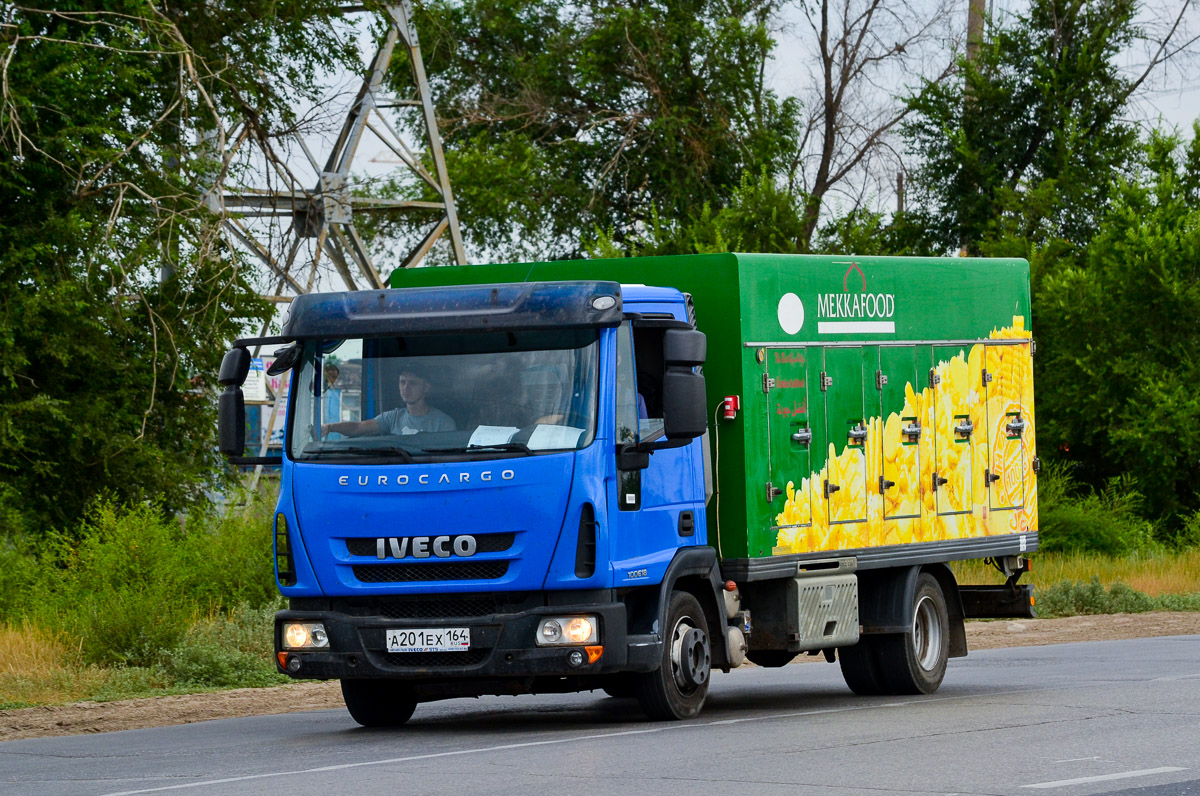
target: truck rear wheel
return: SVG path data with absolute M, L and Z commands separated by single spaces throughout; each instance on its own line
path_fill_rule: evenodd
M 698 715 L 706 699 L 710 679 L 712 654 L 706 619 L 699 603 L 692 594 L 676 590 L 671 596 L 668 607 L 662 658 L 658 670 L 637 677 L 637 697 L 642 708 L 650 718 L 657 720 L 680 720 Z
M 353 719 L 362 726 L 375 728 L 402 726 L 412 717 L 417 703 L 410 688 L 403 682 L 391 680 L 342 679 L 340 683 L 345 704 Z
M 887 688 L 880 670 L 876 646 L 877 636 L 862 636 L 856 645 L 838 648 L 837 657 L 843 677 L 848 687 L 856 694 L 862 696 L 875 696 L 887 693 Z
M 922 573 L 917 580 L 914 599 L 912 628 L 906 633 L 878 637 L 880 669 L 889 693 L 898 694 L 931 694 L 937 691 L 945 675 L 949 649 L 949 621 L 946 600 L 938 581 L 929 573 Z

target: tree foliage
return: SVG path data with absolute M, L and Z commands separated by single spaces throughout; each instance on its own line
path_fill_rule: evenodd
M 743 173 L 757 174 L 764 165 L 777 174 L 795 139 L 797 106 L 794 100 L 779 100 L 766 84 L 764 71 L 774 45 L 766 26 L 774 4 L 768 0 L 696 0 L 623 4 L 592 2 L 568 5 L 540 0 L 469 0 L 428 3 L 418 20 L 432 87 L 444 122 L 443 133 L 459 211 L 473 248 L 495 258 L 562 257 L 580 254 L 585 240 L 604 229 L 621 246 L 644 234 L 657 217 L 675 221 L 699 215 L 706 202 L 723 206 L 737 187 Z
M 0 13 L 0 214 L 0 441 L 7 454 L 0 463 L 0 532 L 43 531 L 73 525 L 98 493 L 127 500 L 158 499 L 171 508 L 196 500 L 216 474 L 212 393 L 204 388 L 219 364 L 225 342 L 265 314 L 236 252 L 226 245 L 202 198 L 220 166 L 200 132 L 218 138 L 229 115 L 252 116 L 259 131 L 290 123 L 289 97 L 306 90 L 308 70 L 350 54 L 312 15 L 331 15 L 333 4 L 300 1 L 283 10 L 273 2 L 253 0 L 234 6 L 119 1 L 5 8 Z
M 992 28 L 975 61 L 963 61 L 959 79 L 929 84 L 910 103 L 916 115 L 904 125 L 911 149 L 920 157 L 916 185 L 929 224 L 945 249 L 981 253 L 982 241 L 996 237 L 998 229 L 1009 223 L 1021 237 L 1043 240 L 1052 236 L 1082 243 L 1087 239 L 1106 203 L 1111 176 L 1129 160 L 1137 141 L 1136 131 L 1125 119 L 1128 100 L 1140 81 L 1121 72 L 1116 59 L 1134 38 L 1136 0 L 1033 0 L 1029 12 Z M 1037 211 L 1026 212 L 1031 199 Z
M 1183 516 L 1197 508 L 1197 480 L 1200 476 L 1200 429 L 1195 428 L 1200 404 L 1194 385 L 1200 377 L 1200 332 L 1195 321 L 1200 315 L 1200 134 L 1185 146 L 1177 136 L 1154 134 L 1146 145 L 1144 163 L 1136 173 L 1113 183 L 1111 205 L 1100 215 L 1097 233 L 1075 264 L 1058 263 L 1040 281 L 1038 292 L 1038 349 L 1039 442 L 1065 459 L 1079 463 L 1082 474 L 1093 484 L 1127 473 L 1136 477 L 1153 516 Z

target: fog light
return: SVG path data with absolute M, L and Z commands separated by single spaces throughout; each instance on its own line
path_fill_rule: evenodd
M 292 673 L 298 672 L 301 667 L 301 661 L 299 657 L 295 656 L 291 656 L 287 662 L 287 670 Z
M 584 653 L 577 649 L 571 651 L 568 656 L 568 661 L 571 666 L 576 667 L 581 666 L 584 661 Z

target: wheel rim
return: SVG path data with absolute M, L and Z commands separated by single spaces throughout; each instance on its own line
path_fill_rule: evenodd
M 707 633 L 691 624 L 689 619 L 685 617 L 676 624 L 671 640 L 671 662 L 673 678 L 681 693 L 690 694 L 702 687 L 709 677 L 711 665 L 711 652 Z
M 933 671 L 941 657 L 942 629 L 934 601 L 928 596 L 923 596 L 918 602 L 915 612 L 913 628 L 913 643 L 915 655 L 921 668 L 927 671 Z

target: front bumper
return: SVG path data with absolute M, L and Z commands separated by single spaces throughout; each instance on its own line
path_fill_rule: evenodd
M 440 616 L 436 618 L 388 618 L 386 607 L 367 605 L 345 610 L 332 606 L 327 610 L 290 609 L 275 614 L 276 663 L 281 673 L 303 679 L 403 679 L 431 686 L 455 681 L 476 684 L 464 689 L 464 693 L 504 693 L 533 690 L 565 690 L 540 687 L 531 680 L 592 679 L 596 676 L 633 671 L 653 671 L 661 656 L 661 646 L 656 636 L 631 636 L 627 633 L 626 606 L 620 602 L 519 606 L 478 616 Z M 599 617 L 599 644 L 604 650 L 593 663 L 584 654 L 582 665 L 572 665 L 570 652 L 587 649 L 582 646 L 537 647 L 533 639 L 542 617 L 587 614 Z M 396 629 L 441 628 L 470 628 L 471 646 L 468 651 L 417 653 L 389 653 L 386 649 L 386 631 Z M 323 622 L 329 638 L 329 648 L 295 650 L 283 648 L 281 635 L 284 622 Z M 522 681 L 525 685 L 509 682 L 507 686 L 482 686 L 484 681 Z

